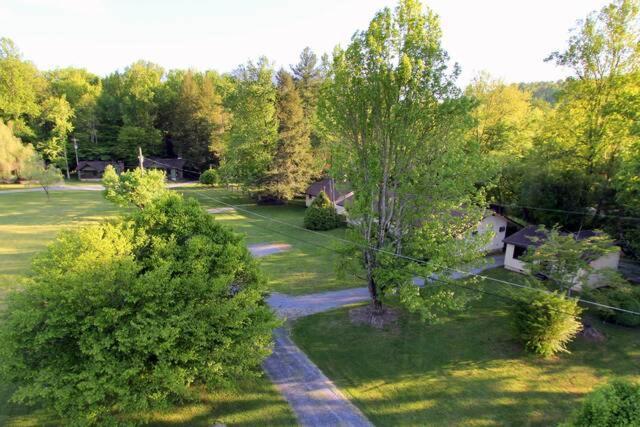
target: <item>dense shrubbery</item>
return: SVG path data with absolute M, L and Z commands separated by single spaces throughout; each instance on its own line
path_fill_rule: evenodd
M 579 317 L 581 309 L 575 300 L 558 293 L 551 293 L 531 291 L 526 293 L 514 306 L 515 325 L 519 336 L 524 342 L 527 350 L 543 357 L 549 357 L 559 352 L 568 352 L 566 346 L 576 335 L 581 329 L 581 323 Z
M 124 172 L 118 175 L 112 165 L 108 165 L 105 169 L 103 176 L 102 183 L 105 188 L 105 197 L 109 200 L 119 205 L 124 206 L 133 205 L 139 208 L 143 208 L 154 200 L 160 197 L 166 192 L 165 185 L 165 175 L 163 171 L 157 170 L 143 170 L 137 167 L 135 170 Z
M 613 286 L 591 290 L 587 292 L 585 296 L 589 299 L 601 304 L 636 312 L 640 312 L 640 287 L 631 285 L 623 280 L 619 283 L 613 284 Z M 603 307 L 595 307 L 594 309 L 599 316 L 605 320 L 626 326 L 640 326 L 640 316 L 615 310 L 608 309 Z
M 214 186 L 218 184 L 219 182 L 219 176 L 218 172 L 214 169 L 210 168 L 205 171 L 201 174 L 199 179 L 200 183 L 209 186 Z
M 581 407 L 572 418 L 564 427 L 601 427 L 636 426 L 640 425 L 640 385 L 624 381 L 618 380 L 597 389 L 587 396 Z
M 166 194 L 119 222 L 99 224 L 64 233 L 34 263 L 32 277 L 23 291 L 11 295 L 0 326 L 2 373 L 6 382 L 18 386 L 12 400 L 27 404 L 41 404 L 54 410 L 70 424 L 116 424 L 123 419 L 114 415 L 146 412 L 193 396 L 193 385 L 219 387 L 244 375 L 253 374 L 269 351 L 272 328 L 277 324 L 274 316 L 263 300 L 262 281 L 254 261 L 240 238 L 206 214 L 195 200 L 184 200 L 178 194 Z
M 316 197 L 306 211 L 304 219 L 304 227 L 313 230 L 330 230 L 339 227 L 341 223 L 340 218 L 337 213 L 335 208 L 324 191 L 322 191 Z

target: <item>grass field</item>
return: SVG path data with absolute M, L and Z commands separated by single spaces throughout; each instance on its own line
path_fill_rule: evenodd
M 31 258 L 46 247 L 63 228 L 79 226 L 117 215 L 122 210 L 104 200 L 100 191 L 54 191 L 48 201 L 44 193 L 34 192 L 7 194 L 0 195 L 0 306 L 5 292 L 18 286 L 20 278 L 28 272 Z M 152 414 L 153 425 L 170 426 L 209 426 L 219 422 L 229 425 L 295 425 L 295 419 L 288 405 L 264 376 L 253 381 L 240 384 L 237 390 L 202 394 L 200 402 L 184 405 L 167 413 Z M 0 426 L 32 426 L 65 425 L 49 413 L 7 403 L 12 387 L 0 384 Z
M 292 246 L 292 250 L 261 258 L 260 263 L 268 278 L 269 290 L 291 294 L 301 294 L 348 288 L 358 286 L 364 286 L 363 282 L 352 277 L 338 278 L 334 266 L 338 255 L 331 250 L 336 248 L 336 238 L 344 237 L 345 228 L 315 234 L 265 219 L 264 216 L 302 228 L 305 209 L 303 201 L 295 201 L 283 206 L 267 206 L 257 205 L 250 199 L 240 193 L 219 189 L 179 189 L 183 194 L 197 198 L 206 208 L 226 207 L 222 202 L 238 206 L 245 211 L 215 214 L 215 218 L 221 222 L 230 226 L 237 232 L 244 234 L 248 243 L 274 242 L 287 243 Z
M 409 315 L 402 315 L 397 328 L 379 330 L 366 326 L 356 326 L 350 322 L 347 308 L 299 319 L 293 326 L 294 340 L 309 356 L 363 411 L 376 426 L 406 425 L 519 426 L 532 425 L 549 426 L 566 419 L 585 394 L 610 377 L 619 376 L 640 380 L 640 330 L 593 323 L 609 338 L 605 344 L 593 344 L 579 338 L 570 346 L 572 353 L 562 355 L 552 360 L 542 360 L 524 353 L 521 344 L 514 340 L 510 324 L 507 301 L 491 296 L 484 296 L 464 312 L 447 318 L 439 325 L 428 325 Z M 487 274 L 509 280 L 521 280 L 521 276 L 499 269 Z M 505 292 L 496 282 L 479 284 L 492 292 Z

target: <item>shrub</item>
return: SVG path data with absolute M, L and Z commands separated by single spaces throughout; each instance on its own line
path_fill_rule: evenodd
M 631 311 L 640 312 L 640 287 L 631 285 L 627 283 L 620 286 L 601 288 L 588 291 L 585 297 L 598 303 Z M 597 306 L 594 309 L 598 316 L 605 320 L 616 323 L 621 325 L 634 327 L 640 325 L 640 316 L 632 314 Z
M 135 170 L 124 172 L 118 175 L 112 165 L 108 165 L 105 169 L 103 176 L 102 183 L 105 188 L 105 197 L 109 200 L 121 206 L 133 205 L 139 208 L 143 208 L 154 200 L 162 196 L 167 191 L 165 188 L 165 175 L 163 171 L 157 170 L 144 170 L 137 168 Z
M 640 385 L 625 381 L 620 380 L 616 380 L 608 384 L 598 388 L 587 396 L 582 405 L 569 422 L 564 425 L 567 427 L 603 427 L 636 426 L 640 425 Z
M 330 230 L 340 226 L 340 219 L 335 208 L 324 191 L 321 191 L 316 197 L 306 211 L 304 219 L 304 227 L 313 230 Z
M 33 274 L 24 290 L 11 295 L 0 326 L 0 355 L 4 380 L 17 386 L 12 401 L 29 404 L 40 404 L 54 410 L 71 425 L 116 424 L 128 414 L 151 411 L 197 395 L 193 386 L 219 387 L 256 372 L 269 350 L 272 330 L 278 322 L 263 300 L 263 282 L 254 261 L 240 238 L 206 214 L 195 200 L 185 200 L 179 195 L 169 193 L 119 222 L 99 224 L 64 233 L 33 263 Z
M 543 357 L 549 357 L 559 352 L 568 352 L 566 346 L 577 334 L 581 329 L 581 323 L 579 319 L 581 309 L 575 300 L 558 293 L 552 293 L 529 291 L 514 306 L 515 325 L 519 336 L 524 342 L 526 350 Z
M 209 186 L 214 186 L 218 184 L 219 182 L 219 175 L 217 171 L 214 169 L 210 168 L 201 174 L 199 180 L 201 184 Z

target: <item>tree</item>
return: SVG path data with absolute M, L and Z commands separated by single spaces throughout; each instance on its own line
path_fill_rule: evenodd
M 232 180 L 240 184 L 246 189 L 259 185 L 266 173 L 273 159 L 277 139 L 278 123 L 276 113 L 276 91 L 272 81 L 273 71 L 267 59 L 263 57 L 256 63 L 250 62 L 245 66 L 240 67 L 234 72 L 235 86 L 233 91 L 227 98 L 227 104 L 232 114 L 232 118 L 228 136 L 228 144 L 222 164 L 224 175 L 227 180 Z
M 32 63 L 23 60 L 20 52 L 11 39 L 2 37 L 0 41 L 0 118 L 6 123 L 12 122 L 17 136 L 27 138 L 31 141 L 35 136 L 33 129 L 29 126 L 29 121 L 37 118 L 40 113 L 40 100 L 46 90 L 46 81 Z
M 132 205 L 141 209 L 146 207 L 154 200 L 163 196 L 167 191 L 165 187 L 165 176 L 163 171 L 157 170 L 145 170 L 138 168 L 132 171 L 122 172 L 119 176 L 116 172 L 112 165 L 108 165 L 105 169 L 103 176 L 102 182 L 105 188 L 105 197 L 109 200 L 121 206 L 127 206 Z
M 37 182 L 43 189 L 47 195 L 47 199 L 50 199 L 49 188 L 54 184 L 60 183 L 63 179 L 62 174 L 58 168 L 51 164 L 45 166 L 41 166 L 35 169 L 31 174 L 31 178 Z
M 540 291 L 527 291 L 514 306 L 515 325 L 520 339 L 524 341 L 527 350 L 542 357 L 550 357 L 560 352 L 569 352 L 566 346 L 577 334 L 583 328 L 579 317 L 582 310 L 578 305 L 578 301 L 557 293 L 548 293 Z
M 199 178 L 200 183 L 209 186 L 215 186 L 219 181 L 219 177 L 218 172 L 214 169 L 208 169 L 202 173 Z
M 594 269 L 589 263 L 609 252 L 619 250 L 605 233 L 599 233 L 583 238 L 576 234 L 568 234 L 562 233 L 556 228 L 548 230 L 543 227 L 539 230 L 545 236 L 543 242 L 532 252 L 523 257 L 523 261 L 527 262 L 531 274 L 536 275 L 540 274 L 546 277 L 559 289 L 569 293 L 571 288 L 577 285 L 586 290 Z
M 464 140 L 470 125 L 468 118 L 471 102 L 460 95 L 455 83 L 457 66 L 450 75 L 447 67 L 448 57 L 440 44 L 441 31 L 437 16 L 414 0 L 402 0 L 394 12 L 387 8 L 377 13 L 366 31 L 356 32 L 347 50 L 336 49 L 328 82 L 320 102 L 320 112 L 326 128 L 331 130 L 334 148 L 332 155 L 332 175 L 348 181 L 354 192 L 354 201 L 348 212 L 354 224 L 354 253 L 363 264 L 374 311 L 379 312 L 382 306 L 381 297 L 385 290 L 404 289 L 407 306 L 416 307 L 412 302 L 421 302 L 420 290 L 411 283 L 412 275 L 421 274 L 426 278 L 437 271 L 446 275 L 446 268 L 480 253 L 466 247 L 464 238 L 458 241 L 453 233 L 441 233 L 442 239 L 436 239 L 428 226 L 431 220 L 448 228 L 451 211 L 465 205 L 470 211 L 481 204 L 474 183 L 486 181 L 488 169 L 480 159 L 478 145 Z M 425 299 L 432 301 L 439 299 L 443 305 L 457 295 L 453 288 L 441 287 Z M 465 216 L 469 235 L 475 215 Z M 424 262 L 411 261 L 408 256 Z
M 0 181 L 11 182 L 15 180 L 31 178 L 33 173 L 37 168 L 41 167 L 41 160 L 31 144 L 23 144 L 20 139 L 14 136 L 11 128 L 5 124 L 0 119 Z
M 261 198 L 268 200 L 284 201 L 292 199 L 295 195 L 303 192 L 307 187 L 312 175 L 312 164 L 311 149 L 309 137 L 309 130 L 305 122 L 301 101 L 296 89 L 291 75 L 284 70 L 280 70 L 278 74 L 277 110 L 278 128 L 278 138 L 275 154 L 271 164 L 262 181 L 262 187 L 260 193 Z
M 65 232 L 42 254 L 35 259 L 28 286 L 9 297 L 0 328 L 3 380 L 18 386 L 11 399 L 18 403 L 43 405 L 59 414 L 70 425 L 113 425 L 134 423 L 130 415 L 166 408 L 173 403 L 197 398 L 200 385 L 215 390 L 234 383 L 242 377 L 258 375 L 260 363 L 269 352 L 272 330 L 278 323 L 263 299 L 264 282 L 255 263 L 241 238 L 206 214 L 195 199 L 184 200 L 178 194 L 165 194 L 143 210 L 136 210 L 123 220 L 103 223 Z
M 619 379 L 615 379 L 609 383 L 597 388 L 586 397 L 581 406 L 571 418 L 568 423 L 560 425 L 563 427 L 605 427 L 632 426 L 640 424 L 640 385 L 635 383 Z
M 567 140 L 580 164 L 594 180 L 592 186 L 593 198 L 597 214 L 609 206 L 612 200 L 611 184 L 619 164 L 620 156 L 634 139 L 633 131 L 636 125 L 635 120 L 627 114 L 628 108 L 622 100 L 629 99 L 624 94 L 630 91 L 637 91 L 638 78 L 628 78 L 638 73 L 640 65 L 640 27 L 638 18 L 640 10 L 638 0 L 616 0 L 601 9 L 599 13 L 589 15 L 572 34 L 566 51 L 553 53 L 548 59 L 561 66 L 572 68 L 577 78 L 568 81 L 561 94 L 556 118 L 559 124 L 556 139 Z
M 37 145 L 45 159 L 56 163 L 61 167 L 65 167 L 68 179 L 69 175 L 67 144 L 67 138 L 69 133 L 73 130 L 72 119 L 74 114 L 72 109 L 64 96 L 60 98 L 50 97 L 43 102 L 40 120 L 40 125 L 42 132 L 42 141 Z
M 311 230 L 330 230 L 336 228 L 340 225 L 340 220 L 335 207 L 324 191 L 321 191 L 315 198 L 311 204 L 306 210 L 304 218 L 304 227 Z

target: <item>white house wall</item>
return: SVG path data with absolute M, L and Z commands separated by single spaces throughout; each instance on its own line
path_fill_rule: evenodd
M 503 216 L 497 215 L 490 215 L 480 220 L 482 221 L 478 224 L 478 228 L 479 235 L 490 231 L 493 232 L 493 236 L 490 242 L 487 243 L 482 249 L 487 252 L 501 251 L 504 245 L 503 241 L 506 236 L 507 220 Z M 500 231 L 501 227 L 503 231 Z
M 526 273 L 527 269 L 526 268 L 526 264 L 518 259 L 514 259 L 514 254 L 515 246 L 511 244 L 507 244 L 506 246 L 504 266 L 506 269 L 520 273 Z

